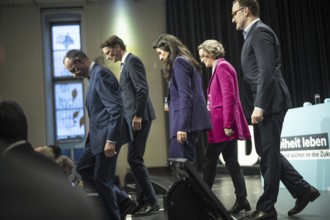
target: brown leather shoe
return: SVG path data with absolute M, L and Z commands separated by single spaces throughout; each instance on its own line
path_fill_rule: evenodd
M 312 186 L 311 187 L 311 188 L 301 196 L 296 199 L 295 207 L 288 211 L 288 216 L 291 216 L 296 214 L 300 212 L 306 207 L 309 202 L 313 202 L 316 198 L 318 198 L 320 195 L 319 191 Z

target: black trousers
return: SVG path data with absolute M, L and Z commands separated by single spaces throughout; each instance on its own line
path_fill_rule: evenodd
M 282 181 L 292 196 L 296 198 L 303 194 L 311 187 L 296 170 L 290 163 L 280 152 L 281 133 L 286 110 L 282 110 L 281 112 L 264 116 L 264 120 L 260 123 L 253 126 L 254 130 L 254 136 L 256 151 L 260 158 L 260 168 L 264 183 L 264 191 L 257 203 L 256 208 L 257 210 L 261 210 L 267 212 L 271 212 L 274 208 L 275 203 L 276 203 L 279 190 L 280 181 Z
M 246 197 L 247 195 L 246 186 L 244 177 L 243 172 L 238 162 L 237 157 L 237 140 L 232 141 L 217 143 L 208 144 L 205 155 L 205 160 L 203 172 L 204 174 L 203 179 L 211 189 L 212 188 L 216 174 L 217 165 L 219 161 L 219 157 L 221 152 L 224 159 L 227 168 L 231 176 L 233 184 L 235 189 L 235 193 L 236 197 Z
M 84 183 L 84 186 L 87 185 L 96 189 L 102 202 L 104 209 L 108 218 L 112 220 L 116 219 L 120 219 L 120 215 L 119 211 L 118 204 L 123 201 L 128 197 L 127 193 L 121 190 L 114 184 L 116 167 L 117 160 L 120 149 L 120 147 L 116 147 L 117 154 L 112 157 L 107 157 L 102 153 L 96 155 L 92 155 L 89 143 L 87 143 L 83 154 L 77 164 L 76 170 L 81 176 Z
M 127 160 L 130 166 L 136 185 L 137 199 L 140 204 L 151 203 L 156 203 L 157 201 L 156 195 L 150 179 L 148 171 L 144 163 L 144 156 L 146 145 L 147 140 L 151 126 L 152 122 L 151 120 L 149 121 L 142 121 L 142 129 L 134 132 L 134 137 L 133 141 L 128 144 L 128 149 Z

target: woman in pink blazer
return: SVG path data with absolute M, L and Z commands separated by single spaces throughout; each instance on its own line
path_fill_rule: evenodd
M 247 122 L 243 113 L 240 100 L 236 72 L 232 65 L 224 59 L 225 52 L 221 43 L 215 40 L 207 40 L 198 46 L 199 55 L 202 62 L 207 67 L 212 69 L 212 75 L 209 83 L 207 92 L 208 96 L 208 108 L 213 129 L 208 131 L 208 145 L 206 149 L 206 158 L 204 166 L 204 179 L 211 189 L 215 178 L 220 153 L 222 153 L 226 166 L 231 176 L 234 185 L 236 197 L 236 202 L 228 212 L 235 214 L 243 210 L 247 211 L 251 210 L 249 203 L 246 198 L 247 196 L 245 181 L 242 170 L 237 160 L 237 140 L 245 140 L 251 138 Z

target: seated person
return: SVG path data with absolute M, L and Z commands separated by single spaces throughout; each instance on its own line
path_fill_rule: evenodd
M 55 160 L 55 155 L 53 149 L 47 146 L 38 146 L 40 147 L 35 147 L 34 150 L 39 153 L 40 153 L 49 158 L 53 160 Z
M 62 150 L 60 146 L 56 145 L 51 145 L 47 146 L 50 147 L 53 151 L 55 158 L 55 160 L 58 156 L 62 155 Z
M 95 208 L 87 197 L 80 192 L 71 188 L 67 183 L 65 176 L 54 162 L 43 156 L 35 152 L 32 146 L 27 140 L 28 133 L 27 120 L 22 108 L 15 101 L 0 101 L 0 200 L 1 208 L 0 215 L 0 219 L 7 220 L 5 219 L 16 220 L 29 219 L 40 220 L 44 219 L 51 220 L 68 219 L 91 220 L 89 219 L 97 220 L 101 219 L 100 214 L 96 212 Z
M 65 155 L 60 155 L 56 158 L 55 162 L 56 160 L 56 162 L 66 175 L 67 177 L 71 175 L 73 173 L 74 163 L 71 159 L 71 158 Z

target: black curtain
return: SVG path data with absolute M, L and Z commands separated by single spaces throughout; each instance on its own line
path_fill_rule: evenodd
M 270 26 L 278 36 L 281 44 L 282 64 L 282 72 L 288 86 L 293 103 L 293 107 L 301 107 L 305 101 L 314 102 L 314 94 L 320 94 L 322 102 L 324 98 L 330 97 L 330 73 L 329 69 L 330 61 L 330 19 L 327 15 L 330 11 L 330 0 L 259 0 L 260 12 L 260 17 L 262 21 Z M 233 24 L 231 15 L 232 1 L 228 0 L 166 0 L 166 10 L 167 32 L 176 36 L 183 41 L 198 60 L 198 55 L 197 46 L 207 39 L 216 39 L 222 42 L 225 48 L 226 54 L 226 59 L 237 69 L 239 84 L 242 77 L 240 63 L 240 53 L 243 42 L 242 31 L 238 32 Z M 203 133 L 200 139 L 196 154 L 196 166 L 199 171 L 202 167 L 202 162 L 203 150 L 207 143 L 206 133 Z M 212 72 L 204 67 L 203 72 L 203 84 L 205 92 Z M 247 147 L 247 151 L 251 150 L 251 146 Z
M 330 1 L 326 0 L 259 0 L 260 10 L 260 17 L 262 21 L 272 27 L 277 34 L 281 44 L 282 60 L 282 72 L 290 91 L 294 107 L 302 106 L 303 102 L 307 101 L 314 102 L 314 94 L 321 94 L 321 102 L 325 98 L 330 96 L 330 74 L 329 70 L 330 60 L 330 20 L 327 14 L 330 10 Z M 240 58 L 240 53 L 243 41 L 242 32 L 238 32 L 232 22 L 231 13 L 232 1 L 226 0 L 166 0 L 167 33 L 173 34 L 183 41 L 198 59 L 197 46 L 207 39 L 216 39 L 222 42 L 226 51 L 226 58 L 237 70 L 239 81 L 241 81 Z M 210 70 L 203 69 L 203 78 L 204 88 L 206 89 L 210 74 Z

